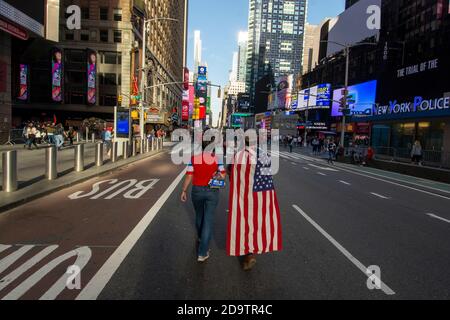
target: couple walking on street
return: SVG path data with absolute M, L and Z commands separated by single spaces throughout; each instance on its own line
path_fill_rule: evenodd
M 214 153 L 204 151 L 206 144 L 200 154 L 192 157 L 191 162 L 188 166 L 185 180 L 182 188 L 181 201 L 186 202 L 188 198 L 187 194 L 189 186 L 192 182 L 191 198 L 196 214 L 196 226 L 199 244 L 197 254 L 199 262 L 204 262 L 210 257 L 209 244 L 212 237 L 215 217 L 215 212 L 219 202 L 220 189 L 212 187 L 210 182 L 216 179 L 224 179 L 227 175 L 230 186 L 226 250 L 228 256 L 243 257 L 243 269 L 247 271 L 252 269 L 256 263 L 255 255 L 269 252 L 280 251 L 282 247 L 280 212 L 272 178 L 269 156 L 249 146 L 247 140 L 245 148 L 235 154 L 233 164 L 230 164 L 226 171 L 223 164 Z

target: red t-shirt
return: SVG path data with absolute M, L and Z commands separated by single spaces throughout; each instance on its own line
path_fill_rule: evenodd
M 208 186 L 210 181 L 216 173 L 218 171 L 223 174 L 225 174 L 225 170 L 223 164 L 219 162 L 219 161 L 215 155 L 211 153 L 203 153 L 198 155 L 191 158 L 191 162 L 188 166 L 186 174 L 193 176 L 193 186 Z

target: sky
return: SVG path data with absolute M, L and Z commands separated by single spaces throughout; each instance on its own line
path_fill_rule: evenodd
M 249 0 L 189 0 L 189 11 L 188 22 L 189 26 L 188 43 L 188 68 L 193 71 L 193 56 L 194 52 L 193 39 L 194 30 L 200 30 L 203 48 L 202 55 L 202 60 L 207 62 L 208 66 L 208 78 L 214 84 L 224 86 L 228 81 L 229 70 L 231 69 L 233 52 L 237 50 L 238 31 L 247 31 L 248 19 L 248 10 Z M 345 0 L 309 0 L 307 22 L 313 24 L 317 24 L 326 17 L 331 17 L 336 16 L 344 10 L 345 4 Z M 221 100 L 217 98 L 217 89 L 213 88 L 212 101 L 213 123 L 215 125 L 221 109 Z

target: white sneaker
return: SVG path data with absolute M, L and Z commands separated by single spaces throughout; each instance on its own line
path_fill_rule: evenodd
M 210 255 L 210 251 L 208 251 L 206 256 L 198 256 L 198 257 L 197 261 L 200 262 L 204 262 L 208 259 Z

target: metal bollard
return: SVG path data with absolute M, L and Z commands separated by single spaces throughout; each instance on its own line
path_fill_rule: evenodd
M 137 143 L 136 139 L 132 139 L 131 144 L 131 149 L 132 147 L 131 154 L 134 158 L 137 154 Z
M 74 168 L 76 172 L 80 172 L 84 171 L 84 144 L 79 144 L 74 146 Z
M 163 145 L 162 140 L 162 138 L 160 138 L 158 139 L 159 145 L 159 149 L 162 149 Z
M 92 139 L 92 143 L 95 143 L 95 133 L 92 133 L 91 137 Z
M 80 135 L 78 131 L 76 134 L 76 142 L 79 143 L 80 141 Z
M 16 191 L 18 187 L 17 176 L 17 153 L 16 149 L 11 151 L 7 151 L 2 154 L 3 181 L 3 192 L 11 192 Z
M 145 152 L 145 139 L 141 138 L 140 141 L 140 154 L 146 153 Z
M 103 153 L 104 155 L 104 146 L 103 142 L 100 142 L 95 145 L 95 163 L 98 168 L 104 164 Z
M 111 155 L 111 160 L 113 163 L 117 162 L 118 159 L 117 154 L 117 149 L 118 145 L 117 141 L 113 141 L 115 142 L 112 142 Z
M 45 152 L 46 164 L 46 171 L 45 175 L 48 180 L 55 180 L 57 177 L 57 150 L 56 146 L 51 146 L 47 148 L 46 148 Z
M 155 151 L 155 147 L 156 149 L 155 144 L 155 139 L 153 136 L 151 139 L 151 151 Z
M 123 144 L 123 159 L 128 159 L 129 157 L 129 143 L 128 141 L 124 141 Z

